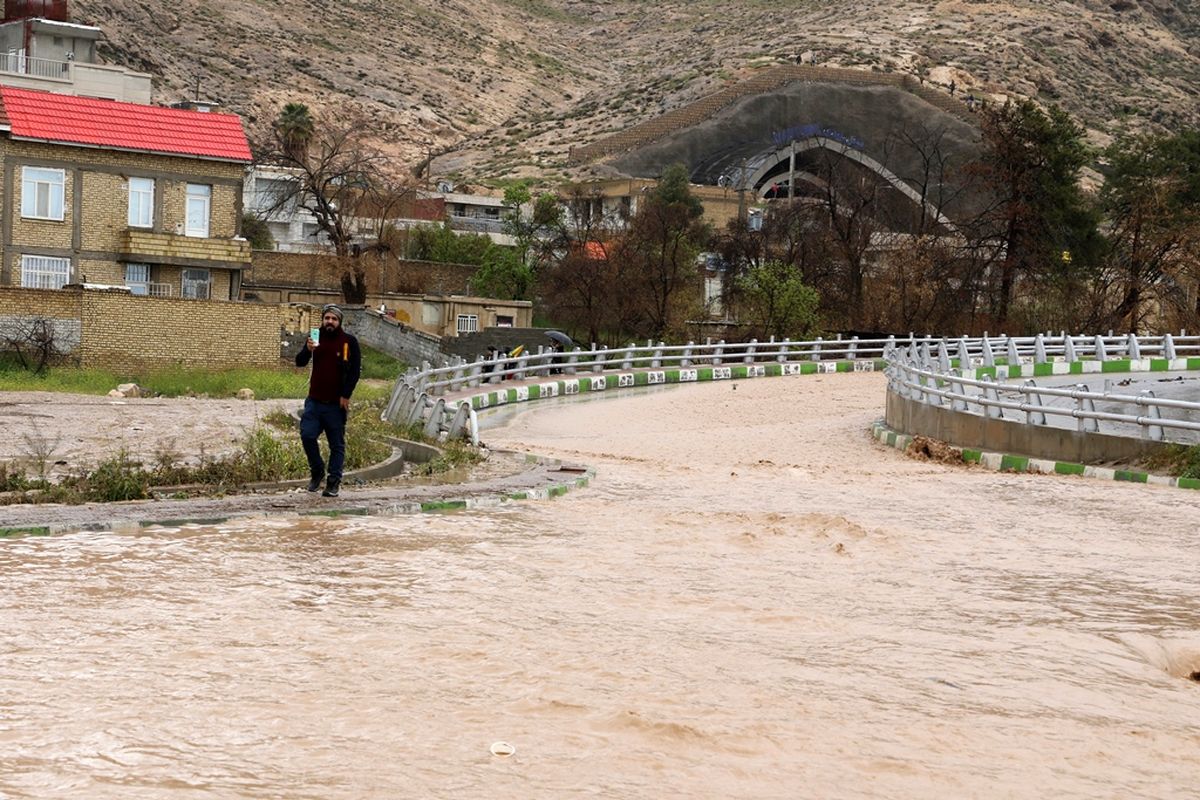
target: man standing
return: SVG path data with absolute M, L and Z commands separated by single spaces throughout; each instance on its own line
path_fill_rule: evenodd
M 326 473 L 317 438 L 324 432 L 330 449 L 327 484 L 322 496 L 338 497 L 345 455 L 345 431 L 351 396 L 360 375 L 361 357 L 357 338 L 342 329 L 343 311 L 336 305 L 330 304 L 323 307 L 318 341 L 309 338 L 294 360 L 298 367 L 305 367 L 311 359 L 313 363 L 309 390 L 300 424 L 301 441 L 309 464 L 311 478 L 306 491 L 317 492 Z

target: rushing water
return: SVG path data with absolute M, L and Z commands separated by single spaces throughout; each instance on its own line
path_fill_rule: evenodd
M 587 461 L 600 471 L 593 485 L 553 501 L 456 514 L 331 520 L 257 519 L 222 525 L 0 540 L 0 798 L 797 797 L 1194 797 L 1200 772 L 1200 685 L 1186 677 L 1200 667 L 1197 497 L 1181 490 L 1065 478 L 1008 475 L 916 462 L 873 444 L 864 432 L 882 400 L 879 376 L 850 375 L 718 384 L 520 414 L 489 439 Z M 508 759 L 488 752 L 497 740 L 516 747 Z

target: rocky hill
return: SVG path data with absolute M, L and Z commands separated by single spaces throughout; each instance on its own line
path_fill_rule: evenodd
M 914 2 L 873 0 L 666 0 L 351 0 L 331 4 L 314 0 L 74 0 L 73 20 L 101 26 L 106 36 L 105 59 L 151 73 L 161 103 L 201 94 L 244 116 L 252 134 L 260 134 L 285 102 L 299 100 L 330 116 L 362 115 L 379 144 L 413 165 L 435 153 L 434 174 L 477 183 L 530 174 L 553 180 L 567 175 L 566 149 L 713 92 L 768 65 L 803 58 L 816 64 L 917 74 L 929 83 L 992 96 L 1024 96 L 1065 106 L 1101 142 L 1124 130 L 1175 129 L 1200 123 L 1200 3 L 1193 0 L 1039 0 Z

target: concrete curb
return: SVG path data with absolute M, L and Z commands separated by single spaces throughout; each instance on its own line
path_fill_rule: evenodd
M 468 403 L 477 410 L 552 397 L 571 396 L 617 389 L 659 385 L 797 375 L 882 371 L 886 365 L 883 359 L 850 360 L 794 363 L 751 364 L 644 370 L 592 375 L 580 375 L 541 382 L 528 381 L 509 388 L 500 388 L 465 394 L 446 403 Z
M 428 513 L 498 507 L 522 500 L 547 500 L 563 496 L 573 489 L 586 487 L 596 475 L 594 469 L 546 457 L 524 455 L 524 463 L 533 466 L 532 472 L 515 474 L 515 480 L 501 480 L 454 487 L 427 499 L 403 499 L 403 495 L 422 494 L 420 487 L 399 487 L 393 494 L 402 496 L 392 500 L 385 493 L 359 499 L 350 494 L 321 507 L 278 509 L 281 498 L 295 497 L 294 493 L 260 495 L 250 507 L 222 510 L 220 501 L 210 500 L 189 511 L 187 502 L 149 501 L 66 507 L 73 521 L 43 523 L 35 519 L 0 527 L 0 538 L 68 533 L 72 532 L 138 529 L 155 526 L 177 526 L 189 524 L 213 525 L 240 518 L 283 515 L 336 517 Z M 229 500 L 244 501 L 249 495 L 233 495 Z M 6 508 L 32 508 L 31 517 L 36 513 L 37 506 L 14 506 Z M 155 509 L 156 502 L 167 507 Z
M 1200 479 L 1168 477 L 1135 470 L 1127 470 L 1042 459 L 956 447 L 948 442 L 947 445 L 961 451 L 963 463 L 977 464 L 993 471 L 1043 474 L 1076 475 L 1101 479 L 1172 487 L 1184 489 L 1200 489 Z M 872 423 L 871 435 L 882 444 L 906 452 L 915 438 L 911 435 L 899 433 L 890 429 L 882 419 Z

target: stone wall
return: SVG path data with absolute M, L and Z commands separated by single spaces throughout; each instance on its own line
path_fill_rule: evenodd
M 412 328 L 372 310 L 351 307 L 345 309 L 345 328 L 359 338 L 361 343 L 392 356 L 410 365 L 419 367 L 423 363 L 440 364 L 444 359 L 441 347 L 443 342 L 441 338 Z

